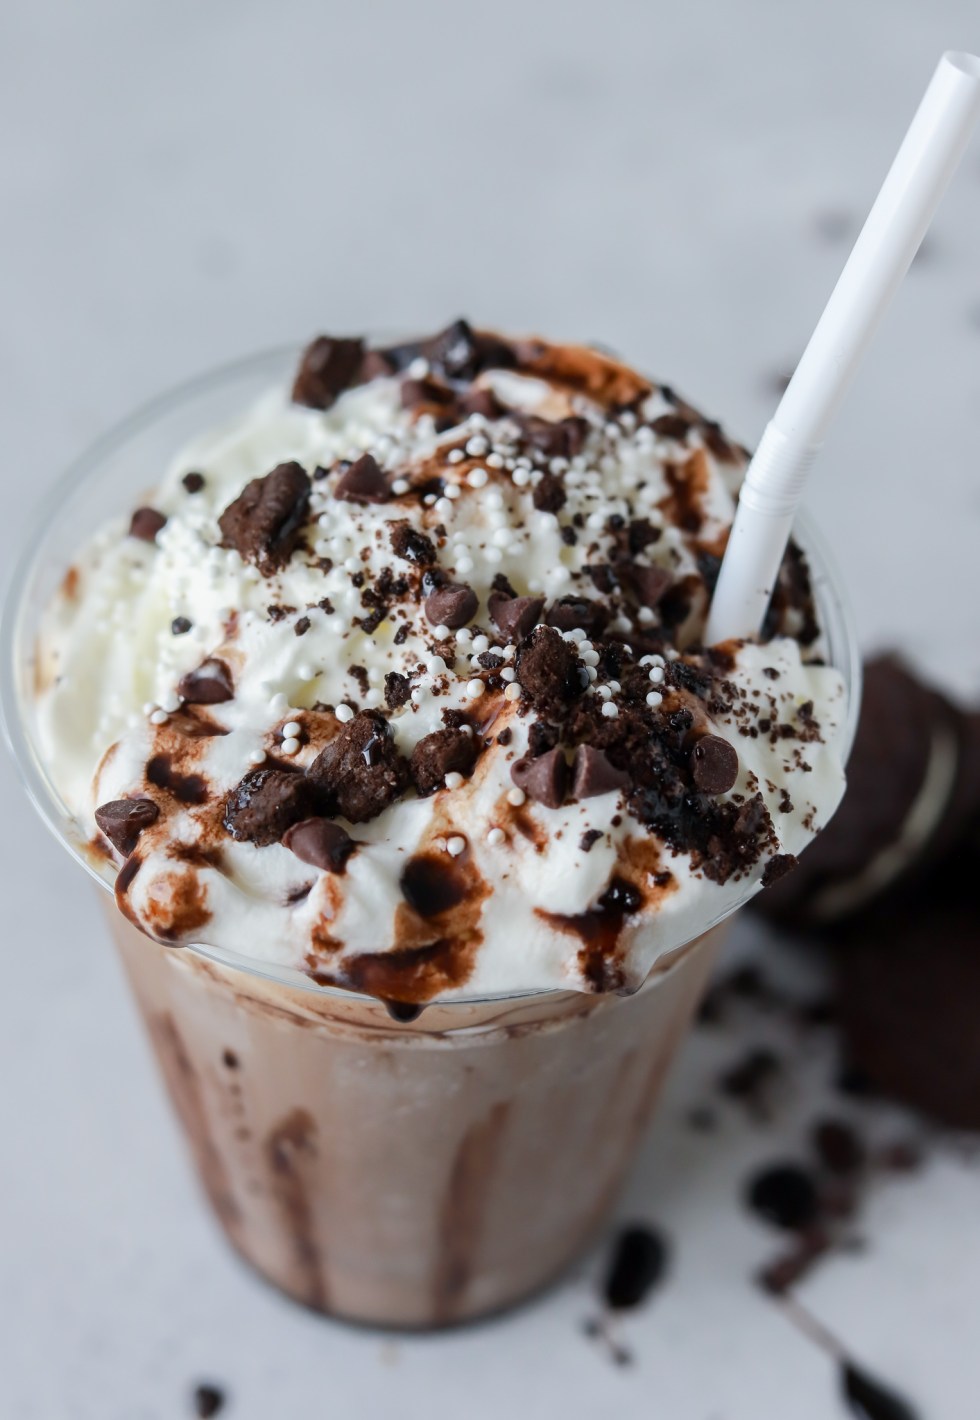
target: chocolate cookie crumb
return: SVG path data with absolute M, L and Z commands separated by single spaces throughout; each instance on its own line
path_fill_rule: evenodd
M 420 796 L 427 796 L 444 786 L 446 773 L 454 772 L 469 777 L 478 754 L 476 737 L 450 727 L 427 734 L 416 745 L 409 760 L 412 779 Z
M 293 461 L 276 466 L 268 475 L 251 480 L 236 499 L 221 514 L 218 521 L 222 536 L 221 546 L 236 550 L 244 560 L 254 563 L 264 575 L 269 576 L 287 563 L 298 543 L 301 529 L 307 515 L 311 485 L 309 477 L 299 463 Z
M 166 516 L 153 508 L 145 506 L 136 509 L 132 516 L 129 528 L 129 536 L 148 542 L 155 543 L 157 535 L 166 524 L 167 520 Z
M 405 519 L 391 524 L 389 534 L 392 550 L 398 558 L 422 566 L 430 566 L 436 562 L 436 551 L 433 543 L 425 534 L 415 529 Z
M 360 338 L 344 338 L 321 336 L 312 341 L 303 353 L 292 391 L 292 398 L 295 403 L 322 410 L 329 408 L 341 394 L 356 381 L 360 372 L 364 355 L 364 341 Z
M 498 590 L 492 592 L 488 600 L 488 611 L 491 620 L 502 635 L 512 641 L 520 641 L 526 638 L 537 624 L 544 606 L 544 597 L 522 597 L 510 596 Z
M 309 769 L 309 775 L 333 807 L 353 823 L 365 822 L 375 817 L 404 792 L 409 782 L 409 766 L 395 744 L 388 723 L 378 711 L 362 710 L 343 726 L 338 735 L 321 751 Z

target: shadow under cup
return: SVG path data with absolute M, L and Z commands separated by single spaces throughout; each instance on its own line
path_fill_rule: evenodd
M 175 950 L 154 944 L 116 911 L 110 892 L 114 872 L 93 856 L 40 760 L 33 724 L 34 653 L 40 617 L 78 549 L 102 522 L 140 501 L 139 471 L 164 468 L 184 442 L 234 415 L 293 368 L 299 351 L 291 347 L 220 370 L 153 403 L 99 443 L 66 473 L 29 531 L 4 612 L 2 690 L 7 734 L 31 798 L 53 833 L 100 883 L 110 926 L 208 1198 L 230 1242 L 265 1278 L 311 1308 L 358 1321 L 400 1327 L 434 1327 L 477 1317 L 517 1302 L 556 1275 L 589 1240 L 609 1210 L 710 973 L 724 928 L 717 920 L 661 958 L 645 985 L 630 998 L 557 992 L 429 1006 L 415 1021 L 395 1021 L 380 1001 L 313 984 L 307 977 L 202 945 Z M 829 657 L 848 682 L 849 712 L 841 743 L 848 749 L 856 722 L 860 672 L 856 645 L 837 580 L 812 532 L 799 537 L 808 555 Z

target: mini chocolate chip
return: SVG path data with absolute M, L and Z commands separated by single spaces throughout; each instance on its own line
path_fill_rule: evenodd
M 409 679 L 404 675 L 397 672 L 390 672 L 385 675 L 385 702 L 390 709 L 396 709 L 407 703 L 410 697 L 411 687 Z
M 223 816 L 224 826 L 236 841 L 250 841 L 258 847 L 281 841 L 286 830 L 296 823 L 309 817 L 315 807 L 316 792 L 313 784 L 302 774 L 273 768 L 259 768 L 249 772 L 227 796 Z
M 435 563 L 436 555 L 434 544 L 425 534 L 412 527 L 406 520 L 399 520 L 390 525 L 389 536 L 392 549 L 396 556 L 403 560 L 425 567 Z
M 312 341 L 303 353 L 292 391 L 292 398 L 295 403 L 322 410 L 329 408 L 341 393 L 351 386 L 359 376 L 364 356 L 364 341 L 359 338 L 341 338 L 321 336 Z
M 132 853 L 143 830 L 151 825 L 159 818 L 160 809 L 151 799 L 125 799 L 108 802 L 96 808 L 94 817 L 98 826 L 104 835 L 124 857 Z
M 763 887 L 769 887 L 778 881 L 797 866 L 798 860 L 794 854 L 777 854 L 767 862 L 763 872 L 762 881 Z
M 410 767 L 412 778 L 418 793 L 424 797 L 444 786 L 446 773 L 455 772 L 468 777 L 471 772 L 479 750 L 475 735 L 468 735 L 457 729 L 447 728 L 427 734 L 416 745 L 411 756 Z
M 295 824 L 287 830 L 282 839 L 283 844 L 303 862 L 325 870 L 337 873 L 342 872 L 348 859 L 358 845 L 340 825 L 323 818 L 308 818 Z
M 192 622 L 186 617 L 180 616 L 173 619 L 171 623 L 171 631 L 173 635 L 182 635 L 188 633 L 192 628 Z
M 191 704 L 216 704 L 230 701 L 234 696 L 234 687 L 230 671 L 225 662 L 215 658 L 209 658 L 194 670 L 184 675 L 178 683 L 177 692 L 183 700 Z
M 384 474 L 374 457 L 369 453 L 364 453 L 341 473 L 334 487 L 334 496 L 340 500 L 366 504 L 385 502 L 389 495 L 389 486 Z
M 488 611 L 491 620 L 503 636 L 513 642 L 524 640 L 530 633 L 540 618 L 544 605 L 544 598 L 528 596 L 522 597 L 510 597 L 498 591 L 491 592 L 488 602 Z
M 512 766 L 511 776 L 515 784 L 530 798 L 550 808 L 560 807 L 564 801 L 568 777 L 568 767 L 560 746 L 535 759 L 521 759 Z
M 305 615 L 298 618 L 294 626 L 294 635 L 301 636 L 306 634 L 310 628 L 311 624 L 311 618 Z
M 129 529 L 129 536 L 148 542 L 155 542 L 157 535 L 167 522 L 166 516 L 153 508 L 145 506 L 136 509 L 132 516 Z
M 190 494 L 195 494 L 201 491 L 205 484 L 205 480 L 204 475 L 196 471 L 191 471 L 184 475 L 182 479 L 182 483 L 186 491 Z
M 719 795 L 731 789 L 737 780 L 739 764 L 736 750 L 727 740 L 715 735 L 708 734 L 701 737 L 694 746 L 690 755 L 691 772 L 696 786 L 704 794 Z
M 221 514 L 218 521 L 222 536 L 222 547 L 237 549 L 242 559 L 253 562 L 266 577 L 285 565 L 298 543 L 301 529 L 307 515 L 311 485 L 309 477 L 299 463 L 292 461 L 277 466 L 263 477 L 251 480 L 236 499 Z
M 534 488 L 532 496 L 533 505 L 537 510 L 555 513 L 563 507 L 567 500 L 567 495 L 561 479 L 550 473 L 546 473 Z
M 618 567 L 617 572 L 621 581 L 640 605 L 652 609 L 656 607 L 670 586 L 673 580 L 671 574 L 659 566 L 643 566 L 635 564 L 627 567 Z
M 476 612 L 479 604 L 477 595 L 469 585 L 459 583 L 450 583 L 435 590 L 427 598 L 424 604 L 425 615 L 432 626 L 444 625 L 452 631 L 469 624 Z
M 585 799 L 628 788 L 630 783 L 629 775 L 614 766 L 602 751 L 587 745 L 582 745 L 576 750 L 573 773 L 572 796 L 577 799 Z
M 570 595 L 558 599 L 550 605 L 545 614 L 545 623 L 561 631 L 583 630 L 590 639 L 600 638 L 609 620 L 609 612 L 601 603 L 582 597 Z

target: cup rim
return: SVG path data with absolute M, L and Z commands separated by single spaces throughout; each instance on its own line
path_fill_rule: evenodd
M 75 494 L 86 480 L 94 480 L 105 463 L 155 422 L 190 401 L 239 379 L 297 358 L 304 346 L 292 341 L 224 363 L 178 383 L 146 401 L 101 434 L 75 457 L 30 511 L 19 554 L 7 574 L 0 609 L 0 726 L 27 795 L 46 828 L 103 889 L 112 892 L 117 869 L 106 861 L 101 867 L 84 847 L 85 837 L 41 765 L 28 729 L 27 699 L 22 687 L 22 621 L 26 608 L 25 592 L 43 551 L 44 537 L 55 523 L 68 494 Z M 805 553 L 831 663 L 844 677 L 848 706 L 839 734 L 846 763 L 856 734 L 861 695 L 862 670 L 853 612 L 829 544 L 804 510 L 794 519 L 793 534 Z M 365 1000 L 376 999 L 345 988 L 318 984 L 303 972 L 202 943 L 188 943 L 180 948 L 215 964 L 257 976 L 292 989 Z M 542 988 L 477 996 L 460 996 L 439 1005 L 470 1005 L 535 997 L 560 992 L 564 988 Z M 689 940 L 672 944 L 670 951 L 678 950 L 738 911 L 760 888 L 753 882 L 735 902 L 704 923 Z

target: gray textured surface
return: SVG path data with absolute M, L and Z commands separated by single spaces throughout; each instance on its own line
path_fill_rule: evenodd
M 751 443 L 812 325 L 941 48 L 980 46 L 980 24 L 970 0 L 833 0 L 817 8 L 748 0 L 669 6 L 637 3 L 358 4 L 9 0 L 0 16 L 0 262 L 4 293 L 0 341 L 4 455 L 0 558 L 9 560 L 35 496 L 83 444 L 158 389 L 233 355 L 326 328 L 431 327 L 462 311 L 501 326 L 605 340 L 677 385 Z M 541 1416 L 670 1415 L 675 1420 L 821 1419 L 836 1412 L 829 1367 L 744 1282 L 771 1246 L 732 1202 L 747 1161 L 770 1154 L 774 1138 L 732 1121 L 720 1135 L 695 1141 L 676 1121 L 733 1042 L 695 1041 L 630 1189 L 629 1208 L 661 1218 L 679 1241 L 675 1285 L 628 1327 L 638 1364 L 617 1372 L 578 1333 L 597 1259 L 550 1298 L 513 1318 L 449 1338 L 392 1342 L 314 1321 L 253 1282 L 218 1242 L 196 1197 L 85 884 L 30 817 L 6 759 L 0 760 L 7 972 L 0 1002 L 0 1329 L 0 1414 L 44 1419 L 147 1420 L 188 1414 L 188 1384 L 212 1375 L 234 1391 L 230 1417 L 537 1414 Z M 975 145 L 833 433 L 809 503 L 836 546 L 867 646 L 892 642 L 966 692 L 980 683 L 976 635 L 980 406 L 980 147 Z M 869 1256 L 830 1264 L 805 1290 L 808 1302 L 853 1337 L 860 1352 L 919 1397 L 930 1420 L 958 1417 L 980 1378 L 971 1323 L 979 1268 L 975 1171 L 948 1153 L 922 1177 L 884 1190 L 871 1203 Z

